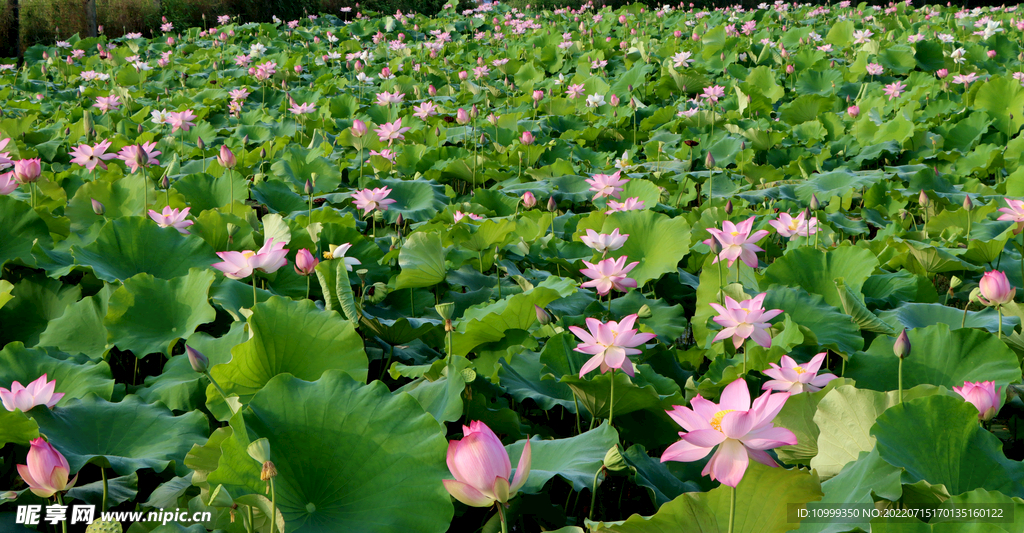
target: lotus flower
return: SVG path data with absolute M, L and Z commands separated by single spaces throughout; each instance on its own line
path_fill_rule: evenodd
M 581 269 L 580 273 L 592 279 L 580 285 L 584 288 L 593 286 L 601 296 L 608 294 L 613 288 L 624 293 L 628 288 L 636 288 L 636 280 L 625 276 L 638 265 L 638 261 L 626 265 L 627 256 L 622 256 L 616 259 L 608 258 L 600 261 L 595 265 L 583 260 L 583 262 L 588 268 Z
M 574 85 L 569 85 L 566 91 L 566 95 L 570 100 L 575 99 L 581 97 L 585 94 L 585 89 L 583 84 L 578 84 Z
M 751 459 L 772 467 L 778 466 L 765 450 L 798 443 L 796 436 L 789 429 L 773 427 L 772 422 L 788 399 L 789 393 L 764 393 L 751 403 L 746 381 L 739 379 L 725 387 L 718 405 L 698 395 L 690 402 L 692 409 L 676 405 L 667 414 L 688 432 L 680 433 L 682 440 L 668 447 L 661 458 L 662 462 L 671 461 L 690 462 L 704 459 L 716 445 L 717 450 L 701 473 L 726 485 L 736 487 L 742 479 Z
M 112 143 L 108 139 L 91 146 L 84 144 L 80 145 L 69 153 L 72 157 L 71 162 L 87 168 L 91 173 L 98 166 L 107 171 L 107 166 L 104 161 L 117 158 L 117 154 L 111 153 L 105 153 Z
M 161 227 L 165 228 L 170 227 L 174 228 L 184 235 L 188 235 L 191 233 L 185 229 L 194 224 L 194 221 L 186 220 L 190 210 L 190 206 L 183 209 L 173 209 L 169 206 L 165 206 L 160 214 L 154 210 L 148 210 L 149 216 Z
M 908 87 L 899 81 L 894 82 L 894 83 L 886 85 L 885 88 L 884 93 L 889 96 L 889 100 L 899 97 L 903 91 Z
M 976 407 L 979 412 L 979 419 L 983 421 L 988 421 L 998 412 L 1000 401 L 1000 393 L 1001 387 L 996 389 L 994 381 L 988 381 L 984 382 L 965 382 L 962 387 L 952 387 L 954 391 Z
M 568 327 L 582 342 L 574 350 L 593 356 L 581 367 L 579 378 L 599 367 L 604 374 L 611 369 L 621 369 L 632 377 L 634 374 L 633 366 L 628 356 L 642 353 L 637 347 L 656 337 L 654 333 L 639 333 L 633 327 L 638 315 L 632 314 L 623 318 L 620 322 L 612 321 L 603 323 L 594 318 L 586 318 L 588 331 L 576 326 Z
M 132 173 L 138 172 L 138 168 L 160 163 L 155 156 L 160 155 L 162 152 L 155 150 L 156 146 L 156 142 L 148 142 L 141 145 L 131 145 L 123 147 L 119 153 L 118 158 L 125 162 Z
M 998 220 L 1007 220 L 1016 222 L 1015 234 L 1019 234 L 1022 228 L 1024 228 L 1024 201 L 1005 198 L 1004 199 L 1008 207 L 1000 208 L 999 211 L 1003 214 L 998 217 Z
M 15 178 L 13 172 L 14 171 L 0 174 L 0 195 L 7 195 L 14 191 L 18 186 L 19 184 Z
M 43 438 L 32 439 L 27 457 L 27 465 L 17 465 L 17 470 L 30 489 L 33 494 L 42 498 L 48 498 L 59 492 L 72 488 L 77 480 L 77 475 L 69 483 L 68 478 L 70 467 L 65 457 Z
M 212 264 L 212 266 L 223 272 L 230 279 L 242 279 L 252 275 L 254 270 L 260 270 L 271 274 L 288 263 L 285 257 L 288 251 L 283 242 L 277 242 L 273 239 L 269 239 L 259 251 L 248 250 L 243 252 L 231 251 L 216 253 L 224 261 Z
M 24 388 L 18 381 L 14 381 L 10 390 L 0 387 L 0 400 L 5 408 L 12 412 L 16 409 L 26 412 L 39 405 L 44 405 L 52 409 L 63 397 L 65 393 L 54 393 L 56 381 L 47 381 L 47 375 L 44 374 Z
M 22 184 L 34 182 L 38 179 L 41 174 L 41 158 L 33 158 L 31 159 L 23 159 L 13 162 L 14 166 L 13 171 L 15 179 Z
M 617 228 L 609 234 L 600 234 L 592 229 L 587 229 L 587 234 L 581 237 L 581 241 L 596 252 L 602 254 L 619 249 L 624 245 L 629 236 L 628 234 L 624 234 L 620 235 Z
M 196 124 L 192 121 L 198 117 L 190 110 L 180 112 L 172 112 L 168 118 L 168 122 L 172 127 L 172 134 L 180 129 L 187 132 Z
M 344 261 L 347 271 L 352 271 L 354 265 L 361 265 L 361 261 L 352 257 L 346 257 L 346 253 L 353 245 L 349 243 L 339 245 L 329 244 L 329 251 L 323 253 L 324 259 L 341 259 Z
M 621 172 L 618 171 L 610 175 L 600 174 L 596 174 L 591 178 L 584 180 L 591 185 L 590 191 L 596 192 L 593 199 L 610 196 L 616 198 L 620 198 L 620 194 L 623 189 L 621 186 L 629 182 L 628 178 L 620 178 Z
M 371 189 L 364 189 L 351 194 L 356 208 L 364 211 L 365 216 L 375 209 L 387 210 L 389 205 L 395 203 L 395 200 L 385 198 L 393 191 L 386 187 Z
M 468 427 L 463 426 L 463 439 L 449 442 L 447 456 L 447 464 L 455 480 L 442 480 L 447 491 L 459 501 L 472 507 L 487 507 L 497 502 L 503 504 L 515 495 L 525 483 L 529 476 L 531 463 L 531 449 L 529 439 L 525 443 L 514 477 L 512 475 L 510 459 L 501 442 L 489 427 L 481 421 L 472 421 Z
M 453 216 L 453 222 L 458 223 L 462 220 L 467 217 L 472 220 L 483 220 L 483 217 L 474 213 L 464 213 L 460 211 L 456 210 Z
M 983 304 L 993 307 L 999 307 L 1013 301 L 1016 289 L 1010 285 L 1005 273 L 998 271 L 991 271 L 984 273 L 979 283 L 981 295 L 979 299 Z
M 358 138 L 363 136 L 367 131 L 367 125 L 362 121 L 358 119 L 354 119 L 351 129 L 352 136 Z
M 382 125 L 374 130 L 378 135 L 380 142 L 385 142 L 386 140 L 389 146 L 390 146 L 394 140 L 405 140 L 403 133 L 409 130 L 409 127 L 402 127 L 402 119 L 400 118 L 392 123 L 386 123 Z
M 765 390 L 773 390 L 798 394 L 802 392 L 814 392 L 818 391 L 837 376 L 827 373 L 819 375 L 818 371 L 826 356 L 824 352 L 818 354 L 803 366 L 799 365 L 787 355 L 783 355 L 781 360 L 782 366 L 770 362 L 772 368 L 764 370 L 764 374 L 775 379 L 767 382 L 761 387 Z
M 537 201 L 535 196 L 529 190 L 522 195 L 523 204 L 526 209 L 531 209 L 537 205 Z
M 311 103 L 304 103 L 302 104 L 296 104 L 292 105 L 289 109 L 290 112 L 297 115 L 308 114 L 315 112 L 316 108 L 315 104 Z
M 736 260 L 739 259 L 752 268 L 756 268 L 758 263 L 756 253 L 764 250 L 754 244 L 770 233 L 766 230 L 761 230 L 751 233 L 755 215 L 737 225 L 727 220 L 723 222 L 723 229 L 708 228 L 708 232 L 721 244 L 722 249 L 712 264 L 724 259 L 728 261 L 728 266 L 732 267 Z
M 715 342 L 727 338 L 732 337 L 734 348 L 739 348 L 748 337 L 764 348 L 771 348 L 771 336 L 767 331 L 770 327 L 768 321 L 782 313 L 782 310 L 766 310 L 761 306 L 767 293 L 762 293 L 754 298 L 737 302 L 728 296 L 724 297 L 725 307 L 715 303 L 709 304 L 720 314 L 712 319 L 724 328 L 714 338 Z
M 433 103 L 428 101 L 429 102 L 425 102 L 418 106 L 414 106 L 414 111 L 413 115 L 421 119 L 421 120 L 425 120 L 431 116 L 437 115 L 437 107 Z
M 802 211 L 795 218 L 786 213 L 779 213 L 778 220 L 769 221 L 769 225 L 775 228 L 781 236 L 785 237 L 802 236 L 806 237 L 817 233 L 817 219 L 806 219 L 806 212 Z
M 308 276 L 312 274 L 319 261 L 308 249 L 302 249 L 296 255 L 294 267 L 297 274 L 304 276 Z
M 608 205 L 609 209 L 605 213 L 610 214 L 616 212 L 622 212 L 634 210 L 641 210 L 645 208 L 644 202 L 637 197 L 631 197 L 620 203 L 614 200 L 609 200 Z
M 118 96 L 114 95 L 115 96 L 103 97 L 97 97 L 95 107 L 101 110 L 102 115 L 111 110 L 116 110 L 121 105 Z

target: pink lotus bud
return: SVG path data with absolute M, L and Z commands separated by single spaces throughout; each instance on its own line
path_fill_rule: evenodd
M 169 64 L 169 60 L 165 58 L 162 58 L 157 61 L 157 63 L 159 67 L 164 68 L 168 66 Z
M 498 117 L 492 113 L 491 113 L 486 118 L 487 122 L 493 126 L 496 126 L 498 121 Z
M 465 110 L 464 108 L 458 108 L 456 115 L 456 122 L 461 125 L 468 124 L 470 120 L 469 114 Z
M 533 134 L 529 131 L 524 131 L 521 136 L 520 139 L 521 144 L 526 145 L 532 145 L 535 140 Z
M 903 359 L 910 355 L 912 347 L 905 327 L 893 345 L 894 354 L 901 359 Z
M 312 274 L 319 261 L 308 249 L 301 249 L 296 256 L 294 266 L 296 273 L 303 276 L 308 276 Z
M 253 67 L 251 67 L 248 69 L 248 73 L 250 76 L 255 75 L 256 71 L 257 70 Z
M 190 364 L 195 372 L 203 374 L 207 373 L 209 368 L 209 361 L 207 357 L 199 351 L 186 344 L 186 353 Z
M 463 70 L 464 71 L 460 71 L 458 74 L 459 79 L 463 81 L 467 79 L 468 75 L 467 71 Z
M 552 315 L 542 307 L 535 305 L 535 311 L 538 321 L 542 326 L 550 324 L 553 320 Z
M 385 66 L 381 69 L 380 76 L 382 78 L 389 78 L 392 76 L 392 72 L 390 68 Z
M 673 32 L 673 36 L 676 38 L 680 38 L 682 34 L 682 32 L 678 30 L 677 30 Z
M 428 86 L 428 91 L 427 91 L 429 96 L 433 97 L 437 95 L 437 90 L 432 84 Z
M 995 58 L 997 54 L 996 50 L 988 50 L 987 53 L 987 55 L 989 59 L 993 59 Z
M 354 119 L 351 127 L 352 135 L 358 138 L 363 136 L 367 131 L 367 125 L 362 121 L 358 119 Z
M 232 152 L 226 145 L 221 145 L 217 158 L 218 164 L 225 168 L 235 168 L 237 161 L 235 156 Z
M 786 71 L 787 75 L 791 75 L 795 72 L 795 68 L 793 64 L 790 64 L 786 65 Z
M 984 382 L 965 382 L 962 387 L 952 387 L 955 392 L 960 395 L 967 401 L 975 406 L 979 412 L 979 419 L 983 421 L 988 421 L 997 413 L 1000 402 L 1000 393 L 1001 387 L 996 389 L 994 381 L 988 381 Z
M 979 287 L 981 294 L 981 302 L 986 305 L 996 307 L 1004 305 L 1013 301 L 1016 288 L 1011 286 L 1005 274 L 1000 271 L 990 271 L 985 273 L 979 283 Z
M 172 46 L 175 44 L 175 40 L 174 37 L 169 36 L 166 41 L 166 43 L 168 46 Z
M 23 184 L 33 182 L 37 180 L 41 173 L 40 158 L 25 159 L 14 161 L 14 176 L 17 181 Z
M 94 198 L 91 198 L 91 202 L 93 210 L 96 215 L 100 216 L 104 215 L 105 211 L 105 206 L 100 202 Z
M 610 97 L 609 102 L 611 106 L 616 107 L 620 104 L 620 100 L 618 96 L 614 94 L 613 93 Z
M 534 102 L 539 102 L 543 99 L 544 95 L 544 91 L 542 90 L 534 90 L 532 94 L 532 99 L 533 97 Z
M 852 118 L 856 118 L 859 115 L 860 111 L 859 106 L 855 105 L 848 107 L 847 111 L 848 115 Z
M 534 195 L 529 190 L 522 195 L 523 204 L 527 209 L 531 209 L 537 205 L 537 201 Z
M 68 463 L 64 456 L 43 438 L 41 437 L 30 441 L 31 447 L 27 457 L 27 465 L 17 465 L 18 472 L 34 494 L 42 498 L 49 498 L 55 494 L 73 487 L 77 479 L 77 475 L 69 483 L 68 478 L 70 470 Z
M 356 72 L 360 72 L 364 69 L 363 64 L 360 60 L 356 60 L 355 65 L 354 63 L 354 68 Z
M 37 406 L 43 405 L 52 409 L 63 397 L 65 393 L 54 393 L 56 381 L 47 381 L 47 375 L 45 374 L 23 387 L 20 382 L 14 380 L 10 390 L 0 387 L 0 401 L 5 409 L 11 411 L 20 410 L 27 413 Z
M 503 504 L 518 493 L 529 477 L 531 462 L 530 440 L 526 441 L 513 478 L 509 455 L 499 439 L 487 425 L 480 421 L 472 421 L 469 426 L 463 426 L 463 439 L 450 442 L 447 455 L 449 468 L 455 480 L 442 480 L 446 490 L 462 503 L 475 507 L 490 507 L 496 502 Z
M 944 68 L 943 69 L 939 69 L 936 73 L 936 74 L 939 79 L 943 79 L 947 77 L 948 75 L 948 70 Z
M 301 74 L 303 71 L 303 66 L 299 64 L 295 64 L 297 65 L 294 65 L 293 69 L 296 74 Z
M 625 24 L 627 21 L 627 17 L 625 14 L 621 14 L 618 19 L 620 24 Z
M 700 40 L 700 36 L 695 32 L 693 32 L 691 36 L 691 39 L 694 41 L 698 41 Z

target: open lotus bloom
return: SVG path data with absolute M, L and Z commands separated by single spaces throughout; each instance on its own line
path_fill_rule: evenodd
M 65 457 L 43 438 L 41 437 L 30 441 L 31 447 L 27 457 L 27 465 L 17 464 L 18 472 L 34 494 L 42 498 L 48 498 L 59 492 L 73 487 L 77 479 L 77 475 L 69 483 L 68 478 L 70 470 L 69 465 Z
M 991 381 L 985 382 L 965 382 L 962 387 L 952 387 L 954 391 L 976 407 L 979 412 L 979 419 L 983 421 L 989 421 L 998 411 L 1000 403 L 1000 388 L 995 388 L 995 382 Z
M 529 477 L 531 461 L 530 441 L 526 440 L 514 477 L 512 475 L 510 459 L 506 450 L 499 439 L 487 425 L 480 421 L 472 421 L 468 427 L 463 426 L 463 439 L 449 442 L 447 456 L 447 464 L 455 480 L 442 480 L 447 491 L 459 501 L 472 507 L 488 507 L 496 502 L 505 503 L 518 493 Z
M 715 342 L 731 337 L 735 348 L 739 348 L 747 338 L 754 340 L 757 344 L 767 349 L 771 347 L 771 336 L 768 330 L 771 326 L 768 321 L 783 313 L 782 309 L 766 310 L 762 306 L 767 293 L 762 293 L 754 298 L 737 302 L 728 296 L 724 297 L 725 307 L 715 303 L 708 303 L 720 314 L 712 319 L 724 328 L 713 338 Z
M 65 393 L 54 393 L 56 381 L 47 381 L 47 375 L 45 373 L 26 387 L 17 381 L 13 381 L 10 390 L 0 387 L 0 400 L 6 409 L 13 412 L 17 409 L 26 412 L 39 405 L 44 405 L 52 409 L 63 397 Z
M 752 404 L 746 382 L 741 378 L 725 387 L 718 405 L 698 395 L 690 402 L 691 408 L 676 406 L 667 414 L 687 431 L 679 433 L 682 439 L 668 447 L 662 456 L 661 461 L 693 462 L 704 458 L 717 446 L 717 450 L 701 473 L 734 488 L 740 483 L 751 459 L 772 467 L 778 466 L 766 451 L 780 446 L 797 444 L 797 438 L 790 430 L 773 426 L 772 422 L 784 405 L 790 393 L 763 393 Z
M 604 324 L 595 318 L 587 318 L 585 322 L 590 332 L 574 325 L 568 328 L 582 341 L 574 350 L 592 356 L 583 366 L 580 371 L 580 377 L 599 367 L 603 373 L 613 369 L 621 369 L 632 377 L 634 374 L 633 366 L 628 356 L 642 353 L 637 347 L 655 338 L 654 333 L 639 333 L 633 326 L 638 315 L 633 313 L 623 318 L 620 322 L 612 321 Z
M 798 394 L 802 392 L 814 392 L 818 391 L 837 376 L 830 373 L 818 374 L 819 369 L 827 354 L 823 352 L 818 354 L 804 365 L 800 365 L 787 355 L 783 355 L 781 359 L 782 365 L 768 363 L 773 367 L 762 372 L 773 379 L 765 383 L 762 388 L 766 390 L 773 390 Z

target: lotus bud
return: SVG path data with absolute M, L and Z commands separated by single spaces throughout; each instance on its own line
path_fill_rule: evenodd
M 997 54 L 996 50 L 988 50 L 987 52 L 987 56 L 989 59 L 993 59 L 995 58 Z
M 904 359 L 910 355 L 912 346 L 906 331 L 906 328 L 905 327 L 897 338 L 893 346 L 894 354 L 901 359 Z
M 103 204 L 94 198 L 91 199 L 92 208 L 95 214 L 99 216 L 103 216 L 105 212 L 105 208 Z
M 859 115 L 860 111 L 859 106 L 855 105 L 848 107 L 847 111 L 848 115 L 852 118 L 856 118 Z
M 195 372 L 204 374 L 208 372 L 209 366 L 209 360 L 199 351 L 186 344 L 186 351 L 189 362 Z
M 470 116 L 470 117 L 474 119 L 478 117 L 479 115 L 479 110 L 476 104 L 472 104 L 474 105 L 471 107 Z
M 432 84 L 428 86 L 428 95 L 432 97 L 436 96 L 437 94 L 437 90 Z
M 498 118 L 494 113 L 490 113 L 487 117 L 487 122 L 493 126 L 497 126 Z
M 165 174 L 161 179 L 160 184 L 161 188 L 165 190 L 169 189 L 170 185 L 169 181 L 169 177 Z
M 618 96 L 614 94 L 613 93 L 610 97 L 609 102 L 611 106 L 616 107 L 620 104 L 620 100 Z
M 713 156 L 710 151 L 708 151 L 705 160 L 705 164 L 706 168 L 710 169 L 715 167 L 716 162 Z
M 973 203 L 969 195 L 966 195 L 963 204 L 963 208 L 968 211 L 971 211 L 973 208 Z
M 464 81 L 468 78 L 468 74 L 467 71 L 463 70 L 458 73 L 458 77 L 460 81 Z
M 304 187 L 304 193 L 307 195 L 311 195 L 313 191 L 313 186 L 310 180 L 308 178 L 305 182 Z
M 538 321 L 542 326 L 550 324 L 553 320 L 552 315 L 542 307 L 535 305 L 535 310 L 536 316 Z
M 816 194 L 812 194 L 812 198 L 811 198 L 809 206 L 812 211 L 817 211 L 821 206 L 820 202 L 817 198 Z
M 557 208 L 557 204 L 554 198 L 550 196 L 547 202 L 547 207 L 548 211 L 554 212 Z
M 205 144 L 201 137 L 197 137 L 197 146 L 200 150 L 204 150 L 205 148 Z
M 732 201 L 730 200 L 732 199 L 728 200 L 725 206 L 725 211 L 727 215 L 731 215 L 733 212 L 734 207 Z
M 137 127 L 137 131 L 140 135 L 144 130 L 143 126 L 140 122 Z
M 396 227 L 402 227 L 404 224 L 405 220 L 402 214 L 400 212 L 395 223 Z
M 461 125 L 468 124 L 470 120 L 470 116 L 465 110 L 464 108 L 458 108 L 456 115 L 456 122 Z
M 247 135 L 245 135 L 242 141 L 243 147 L 247 145 L 249 142 L 249 136 Z
M 979 283 L 980 294 L 979 301 L 987 306 L 996 307 L 1000 307 L 1014 300 L 1016 289 L 1009 282 L 1005 273 L 998 271 L 990 271 L 983 274 L 982 278 Z
M 533 135 L 530 131 L 524 131 L 521 136 L 520 139 L 521 144 L 529 146 L 532 145 L 535 139 Z
M 948 70 L 943 68 L 936 71 L 936 74 L 939 79 L 943 79 L 947 77 L 948 75 Z
M 236 158 L 230 149 L 225 145 L 221 145 L 217 158 L 217 162 L 224 168 L 230 169 L 235 167 L 237 163 Z
M 926 193 L 925 190 L 922 189 L 919 195 L 919 204 L 923 207 L 927 207 L 929 204 L 929 198 Z
M 363 136 L 367 131 L 367 125 L 362 121 L 358 119 L 354 119 L 351 128 L 351 134 L 355 137 L 359 138 Z
M 260 158 L 263 159 L 265 159 L 267 154 L 265 148 L 261 148 L 260 154 Z
M 529 190 L 522 195 L 522 199 L 525 209 L 531 209 L 537 205 L 537 201 L 534 195 Z
M 788 64 L 785 69 L 786 73 L 786 74 L 790 75 L 794 73 L 795 69 L 794 65 L 790 64 Z

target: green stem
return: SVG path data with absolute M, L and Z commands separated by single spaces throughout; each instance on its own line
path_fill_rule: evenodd
M 143 180 L 144 200 L 144 206 L 141 215 L 145 217 L 148 206 L 148 180 L 144 171 L 141 175 Z
M 101 471 L 103 486 L 103 491 L 101 509 L 102 512 L 106 512 L 108 508 L 108 481 L 106 473 L 105 468 L 101 467 Z
M 306 294 L 305 298 L 309 300 L 310 286 L 310 280 L 308 274 L 306 277 L 307 281 L 306 286 Z
M 731 486 L 730 495 L 730 507 L 728 525 L 728 533 L 733 533 L 734 529 L 736 502 L 736 488 Z
M 722 266 L 722 260 L 717 261 L 719 273 L 719 304 L 724 306 L 724 286 L 723 284 L 726 280 L 723 275 Z
M 499 517 L 501 525 L 501 529 L 502 533 L 507 533 L 507 520 L 503 508 L 503 504 L 500 502 L 496 502 L 497 510 Z
M 574 404 L 576 419 L 576 426 L 577 434 L 582 434 L 580 422 L 580 417 L 578 400 L 574 389 L 573 392 Z
M 970 302 L 968 302 L 965 306 L 961 324 L 961 328 L 965 328 L 965 322 L 967 317 L 968 309 Z
M 274 533 L 275 529 L 276 521 L 276 493 L 274 483 L 274 478 L 270 476 L 271 501 L 272 505 L 271 514 L 271 524 L 270 533 Z
M 902 373 L 903 365 L 903 358 L 901 357 L 899 358 L 898 373 L 898 399 L 900 404 L 904 403 L 903 402 L 903 377 Z
M 256 277 L 254 272 L 252 276 L 252 277 L 253 301 L 253 308 L 256 304 L 257 302 L 256 281 Z
M 230 207 L 233 203 L 233 183 L 232 174 L 230 170 L 227 174 L 227 178 L 229 182 L 229 191 L 230 195 L 229 200 L 229 212 L 231 211 Z
M 255 528 L 254 524 L 253 507 L 251 506 L 247 506 L 248 510 L 248 516 L 249 520 L 248 529 L 249 533 L 254 533 Z
M 1001 307 L 997 307 L 997 314 L 999 323 L 998 324 L 998 337 L 1001 341 L 1002 339 L 1002 314 Z
M 596 494 L 598 478 L 604 468 L 603 464 L 602 467 L 595 473 L 592 490 L 592 499 L 589 517 L 590 520 L 593 520 L 594 509 L 596 505 Z
M 614 401 L 614 391 L 615 371 L 614 367 L 611 371 L 610 396 L 609 407 L 609 426 L 611 426 L 613 421 Z
M 206 377 L 210 380 L 211 384 L 215 387 L 225 400 L 228 396 L 226 393 L 215 380 L 209 372 L 209 371 L 205 372 Z
M 34 210 L 36 206 L 36 188 L 34 183 L 30 183 L 29 187 L 30 191 L 31 199 L 30 197 L 31 206 Z

